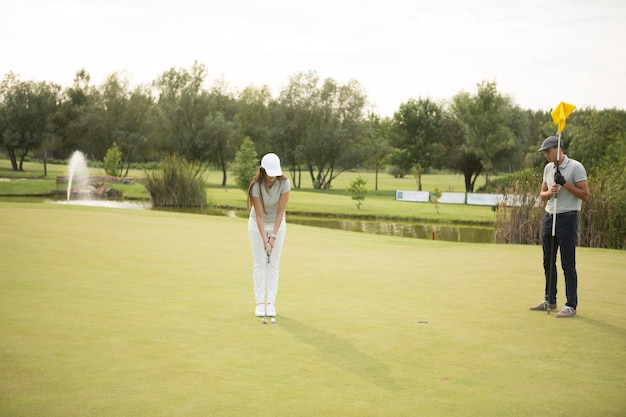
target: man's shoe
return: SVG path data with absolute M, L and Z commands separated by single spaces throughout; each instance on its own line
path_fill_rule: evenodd
M 264 303 L 260 303 L 256 305 L 255 314 L 256 317 L 264 317 L 266 314 L 265 304 Z
M 529 308 L 529 310 L 534 311 L 544 311 L 548 310 L 548 305 L 550 310 L 554 310 L 558 307 L 556 303 L 547 303 L 549 302 L 545 300 L 543 301 L 537 305 Z
M 276 312 L 274 304 L 270 303 L 268 303 L 267 306 L 266 315 L 270 317 L 276 317 Z
M 563 318 L 574 317 L 576 314 L 576 309 L 568 306 L 565 306 L 562 310 L 555 315 L 556 318 Z

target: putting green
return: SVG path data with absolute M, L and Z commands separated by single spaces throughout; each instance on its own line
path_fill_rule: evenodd
M 541 247 L 535 246 L 467 244 L 391 237 L 289 225 L 281 267 L 277 323 L 264 325 L 253 314 L 251 259 L 245 219 L 171 213 L 43 204 L 0 203 L 0 372 L 2 376 L 0 411 L 1 416 L 314 416 L 513 416 L 547 414 L 551 416 L 623 416 L 626 352 L 626 284 L 623 279 L 626 257 L 623 251 L 578 248 L 580 314 L 571 320 L 527 310 L 542 299 Z M 563 304 L 564 287 L 559 269 L 559 307 Z

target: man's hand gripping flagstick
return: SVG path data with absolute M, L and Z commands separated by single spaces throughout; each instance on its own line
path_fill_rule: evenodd
M 565 179 L 559 170 L 559 162 L 561 157 L 560 153 L 561 145 L 561 133 L 564 129 L 566 125 L 566 118 L 574 111 L 576 107 L 570 103 L 561 102 L 552 110 L 551 114 L 553 121 L 557 126 L 557 151 L 556 160 L 554 163 L 555 168 L 554 179 L 555 183 L 562 187 L 565 183 Z M 550 292 L 553 278 L 553 271 L 555 267 L 556 260 L 554 251 L 555 251 L 556 218 L 557 212 L 557 195 L 554 193 L 554 204 L 551 237 L 551 261 L 548 286 L 548 292 Z M 547 314 L 550 314 L 550 301 L 547 299 Z

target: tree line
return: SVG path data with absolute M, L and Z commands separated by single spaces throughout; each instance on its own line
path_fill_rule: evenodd
M 400 104 L 392 117 L 382 117 L 369 110 L 367 93 L 355 79 L 343 84 L 331 78 L 322 79 L 314 72 L 302 72 L 290 77 L 286 86 L 274 97 L 267 86 L 249 86 L 235 93 L 223 79 L 206 87 L 208 70 L 196 61 L 189 69 L 173 68 L 164 72 L 149 84 L 131 88 L 128 79 L 115 72 L 100 85 L 92 85 L 90 76 L 84 69 L 77 72 L 72 86 L 64 89 L 51 82 L 22 80 L 12 72 L 5 75 L 0 85 L 0 144 L 10 159 L 13 170 L 20 171 L 26 157 L 63 160 L 79 149 L 92 160 L 102 161 L 110 148 L 115 145 L 121 152 L 120 176 L 126 176 L 131 166 L 158 161 L 172 154 L 185 159 L 198 175 L 210 167 L 221 169 L 223 186 L 238 151 L 247 138 L 258 153 L 277 152 L 297 189 L 307 180 L 317 189 L 329 189 L 336 177 L 346 170 L 365 168 L 376 170 L 393 169 L 394 175 L 414 174 L 421 191 L 421 175 L 431 169 L 444 169 L 464 175 L 466 192 L 473 192 L 477 177 L 485 174 L 488 192 L 493 174 L 541 167 L 545 162 L 537 147 L 545 137 L 556 133 L 549 111 L 522 109 L 498 90 L 494 82 L 479 82 L 474 92 L 460 92 L 449 100 L 437 101 L 427 98 L 416 98 Z M 569 119 L 563 136 L 567 152 L 591 169 L 624 163 L 626 152 L 626 111 L 619 109 L 576 109 Z

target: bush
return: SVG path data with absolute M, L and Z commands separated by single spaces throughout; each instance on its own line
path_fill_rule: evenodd
M 388 168 L 388 172 L 390 176 L 391 175 L 395 178 L 404 178 L 405 174 L 406 176 L 406 171 L 401 168 L 397 166 L 391 166 Z
M 152 199 L 153 206 L 158 207 L 204 207 L 206 204 L 206 194 L 203 178 L 194 170 L 192 165 L 186 162 L 182 157 L 175 155 L 169 155 L 162 160 L 159 170 L 151 171 L 145 171 L 146 183 L 145 185 Z

